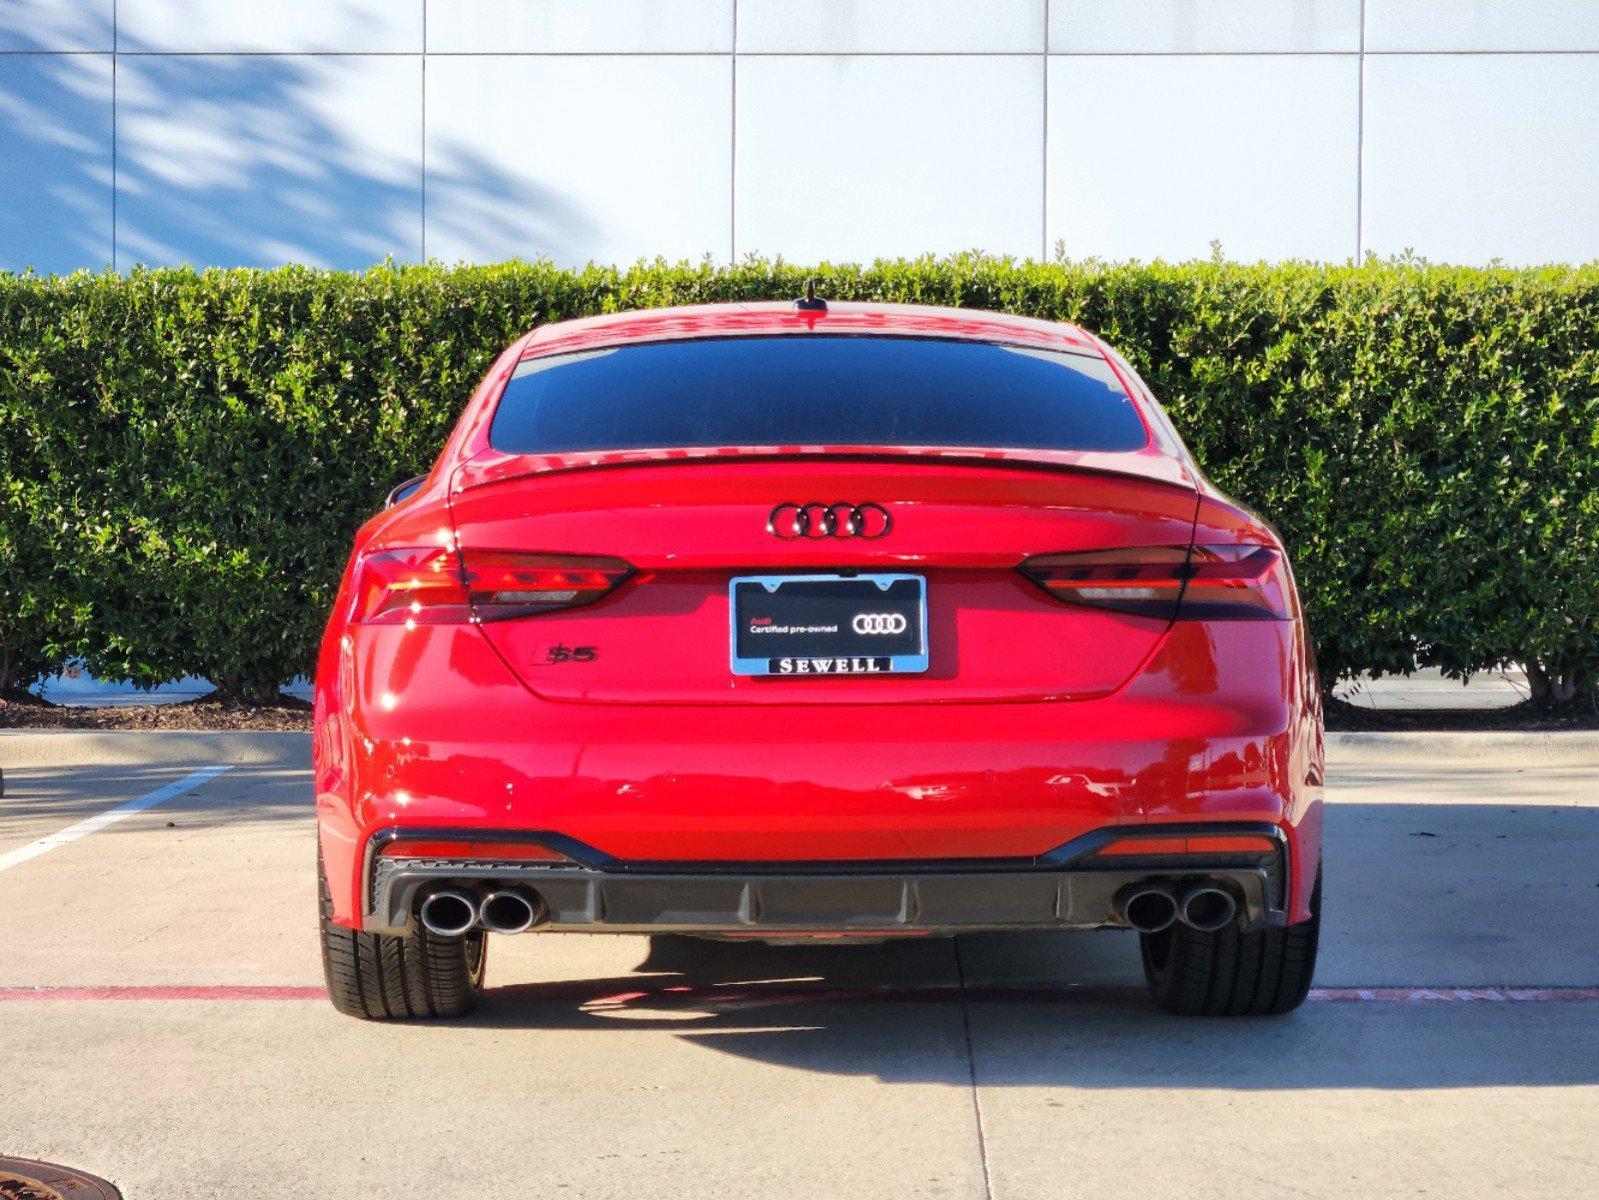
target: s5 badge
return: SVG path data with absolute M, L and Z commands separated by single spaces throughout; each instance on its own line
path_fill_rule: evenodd
M 574 662 L 593 662 L 597 656 L 597 648 L 593 646 L 581 646 L 569 647 L 559 642 L 548 648 L 544 662 L 551 664 Z

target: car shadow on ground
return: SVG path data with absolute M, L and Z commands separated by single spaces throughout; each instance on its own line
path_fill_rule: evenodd
M 1150 1087 L 1245 1091 L 1318 1088 L 1412 1089 L 1453 1087 L 1568 1086 L 1599 1083 L 1599 1028 L 1593 1004 L 1310 1002 L 1294 1014 L 1273 1018 L 1180 1018 L 1158 1011 L 1132 979 L 1083 984 L 962 981 L 962 963 L 1017 951 L 1071 974 L 1076 950 L 1097 941 L 1132 949 L 1130 935 L 971 935 L 881 946 L 777 947 L 658 936 L 636 974 L 600 979 L 491 987 L 480 1009 L 457 1025 L 500 1030 L 582 1030 L 610 1036 L 670 1033 L 710 1050 L 787 1068 L 871 1077 L 887 1082 L 943 1082 L 956 1086 Z M 1106 974 L 1097 948 L 1084 950 L 1083 975 Z

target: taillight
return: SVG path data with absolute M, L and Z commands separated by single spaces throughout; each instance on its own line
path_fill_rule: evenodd
M 1279 551 L 1264 545 L 1193 546 L 1186 587 L 1180 603 L 1179 616 L 1190 619 L 1213 618 L 1259 618 L 1280 619 L 1289 617 L 1291 591 L 1286 560 Z
M 464 556 L 465 577 L 472 606 L 481 619 L 490 620 L 592 603 L 610 592 L 634 572 L 627 562 L 612 558 L 530 554 L 499 551 L 469 551 Z
M 471 610 L 457 555 L 450 549 L 435 547 L 389 549 L 363 555 L 357 567 L 354 620 L 366 623 L 438 623 L 465 622 L 471 619 Z
M 463 555 L 451 548 L 419 547 L 384 550 L 362 556 L 357 570 L 355 620 L 367 623 L 458 623 L 473 620 L 494 620 L 592 603 L 612 590 L 632 573 L 632 567 L 619 559 L 497 551 L 476 551 Z
M 1175 616 L 1187 568 L 1188 554 L 1187 547 L 1151 547 L 1145 548 L 1044 555 L 1023 562 L 1021 571 L 1058 599 L 1068 602 L 1168 619 Z
M 1061 601 L 1160 618 L 1281 619 L 1290 615 L 1290 590 L 1285 559 L 1275 548 L 1262 545 L 1208 545 L 1191 547 L 1146 547 L 1035 556 L 1021 565 L 1023 573 Z

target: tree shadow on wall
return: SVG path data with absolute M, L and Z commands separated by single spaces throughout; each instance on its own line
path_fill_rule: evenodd
M 56 54 L 26 31 L 19 16 L 0 17 L 0 34 L 9 46 L 40 52 L 0 57 L 0 146 L 10 182 L 0 184 L 0 217 L 9 230 L 0 250 L 0 266 L 54 270 L 105 266 L 110 255 L 114 179 L 116 263 L 270 266 L 290 262 L 337 268 L 365 267 L 386 257 L 415 261 L 424 254 L 423 63 L 413 55 L 160 54 L 122 32 L 115 72 L 115 167 L 112 162 L 112 69 L 110 55 Z M 436 139 L 429 148 L 426 187 L 450 195 L 455 239 L 474 222 L 496 221 L 490 244 L 515 244 L 528 259 L 545 253 L 565 256 L 594 241 L 594 227 L 569 200 L 469 147 Z
M 110 56 L 75 54 L 0 53 L 0 269 L 58 272 L 109 265 L 112 252 L 112 66 Z M 19 27 L 25 14 L 18 5 L 0 6 L 0 46 L 12 51 L 42 49 Z

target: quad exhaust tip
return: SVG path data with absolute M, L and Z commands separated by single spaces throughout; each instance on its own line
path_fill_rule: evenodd
M 1178 921 L 1197 931 L 1209 932 L 1221 929 L 1231 922 L 1237 914 L 1237 903 L 1230 891 L 1215 883 L 1201 881 L 1189 884 L 1176 894 L 1159 880 L 1127 885 L 1113 899 L 1113 914 L 1122 922 L 1140 933 L 1151 934 L 1163 931 Z
M 535 894 L 531 895 L 519 890 L 497 890 L 485 895 L 479 910 L 479 921 L 489 931 L 504 934 L 514 934 L 524 932 L 547 917 L 545 902 Z
M 1228 891 L 1212 884 L 1198 883 L 1185 888 L 1178 901 L 1179 915 L 1185 924 L 1198 931 L 1207 932 L 1219 930 L 1232 921 L 1237 911 L 1236 901 Z
M 1169 889 L 1160 883 L 1132 884 L 1118 892 L 1113 901 L 1114 912 L 1125 923 L 1140 933 L 1153 934 L 1168 928 L 1178 916 L 1178 905 Z
M 477 899 L 465 890 L 445 888 L 431 893 L 423 900 L 418 913 L 422 925 L 435 936 L 452 937 L 464 935 L 477 923 L 479 912 Z

